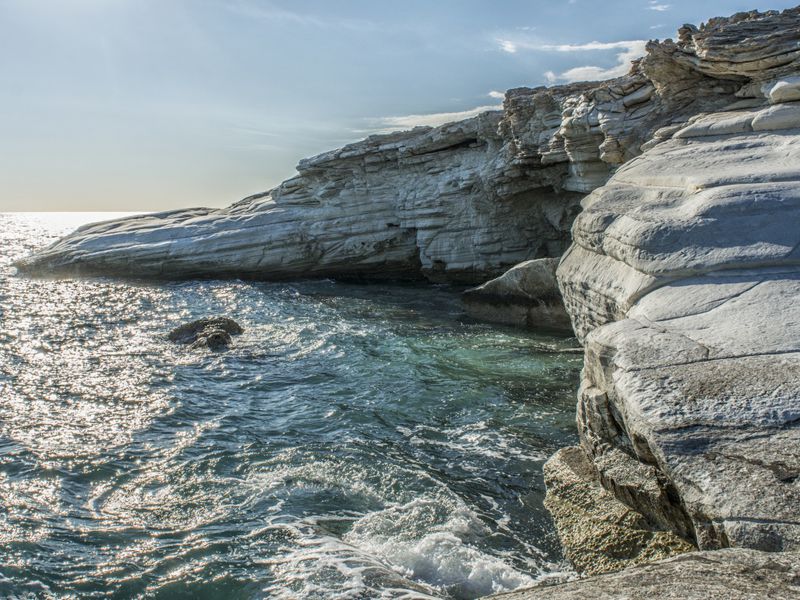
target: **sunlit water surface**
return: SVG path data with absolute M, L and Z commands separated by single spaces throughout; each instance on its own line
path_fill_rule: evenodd
M 35 280 L 14 276 L 10 262 L 80 224 L 108 215 L 0 214 L 0 597 L 317 598 L 470 598 L 525 586 L 565 569 L 549 517 L 543 509 L 542 462 L 559 447 L 574 441 L 574 388 L 581 357 L 559 352 L 573 341 L 471 323 L 464 316 L 455 290 L 443 287 L 343 284 L 326 280 L 291 283 L 224 282 L 136 283 L 107 280 Z M 164 334 L 180 323 L 211 314 L 231 315 L 246 328 L 229 352 L 215 354 L 171 345 Z

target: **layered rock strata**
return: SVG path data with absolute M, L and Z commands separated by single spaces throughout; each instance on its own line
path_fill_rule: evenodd
M 550 330 L 566 333 L 572 333 L 571 321 L 565 310 L 556 278 L 557 258 L 545 258 L 526 261 L 515 266 L 499 277 L 464 292 L 462 296 L 465 310 L 468 315 L 478 320 L 522 327 Z
M 613 170 L 641 153 L 644 142 L 665 135 L 702 111 L 718 111 L 744 95 L 763 95 L 757 75 L 763 71 L 778 72 L 793 60 L 796 11 L 781 15 L 741 16 L 700 29 L 684 27 L 677 42 L 650 42 L 647 56 L 634 64 L 629 75 L 603 83 L 584 83 L 548 88 L 520 88 L 508 91 L 503 110 L 442 126 L 377 136 L 300 162 L 297 176 L 270 190 L 221 210 L 193 209 L 129 218 L 85 227 L 17 265 L 21 270 L 34 273 L 68 272 L 141 277 L 248 277 L 266 279 L 321 276 L 426 277 L 430 280 L 477 283 L 498 275 L 521 260 L 559 256 L 569 244 L 569 229 L 583 195 L 606 182 Z M 765 21 L 776 31 L 765 43 Z
M 519 261 L 535 257 L 560 255 L 569 244 L 569 229 L 583 195 L 561 189 L 559 183 L 566 175 L 567 163 L 525 168 L 505 161 L 498 126 L 503 114 L 498 111 L 433 129 L 419 128 L 406 132 L 373 136 L 363 141 L 299 162 L 298 175 L 270 191 L 241 201 L 223 210 L 193 209 L 133 217 L 87 226 L 17 265 L 22 271 L 79 273 L 161 278 L 212 277 L 240 277 L 266 279 L 332 276 L 345 277 L 410 278 L 426 277 L 430 280 L 477 283 L 498 274 Z
M 686 29 L 696 51 L 691 62 L 700 72 L 740 80 L 739 95 L 754 97 L 720 112 L 697 115 L 678 128 L 659 131 L 642 154 L 623 165 L 606 184 L 588 196 L 573 227 L 573 241 L 556 274 L 577 335 L 585 342 L 586 355 L 578 406 L 580 442 L 602 486 L 657 527 L 671 530 L 704 549 L 740 547 L 774 551 L 800 550 L 800 302 L 800 81 L 794 74 L 800 71 L 800 10 L 782 13 L 738 15 L 729 20 L 714 20 L 702 30 Z

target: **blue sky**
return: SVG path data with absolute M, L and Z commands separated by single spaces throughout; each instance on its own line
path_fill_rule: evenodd
M 615 75 L 627 69 L 625 63 L 642 50 L 644 39 L 672 37 L 679 25 L 750 9 L 784 9 L 798 1 L 682 0 L 340 0 L 0 0 L 0 210 L 156 210 L 184 206 L 221 206 L 274 185 L 293 174 L 298 160 L 378 131 L 446 120 L 477 108 L 497 106 L 504 89 Z

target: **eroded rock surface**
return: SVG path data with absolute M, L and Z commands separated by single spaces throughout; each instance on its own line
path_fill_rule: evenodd
M 667 138 L 697 115 L 738 103 L 782 102 L 795 96 L 795 81 L 788 79 L 797 61 L 798 9 L 780 14 L 745 13 L 728 20 L 714 20 L 705 28 L 682 27 L 677 41 L 651 42 L 647 56 L 634 64 L 629 75 L 603 83 L 582 83 L 550 88 L 517 88 L 507 92 L 503 111 L 489 112 L 467 120 L 438 127 L 381 135 L 299 162 L 298 175 L 275 188 L 221 210 L 193 209 L 135 217 L 87 226 L 32 257 L 19 261 L 18 268 L 31 273 L 66 272 L 141 277 L 246 277 L 268 279 L 320 276 L 398 278 L 423 276 L 431 280 L 476 283 L 495 277 L 522 260 L 560 256 L 569 243 L 569 230 L 582 196 L 606 182 L 614 169 L 642 153 L 643 146 Z M 770 120 L 793 118 L 779 110 Z
M 691 118 L 679 128 L 661 131 L 645 147 L 646 152 L 623 165 L 606 184 L 587 197 L 573 228 L 574 243 L 559 266 L 558 279 L 577 335 L 585 341 L 586 357 L 578 408 L 580 441 L 605 488 L 657 526 L 670 528 L 705 549 L 739 547 L 775 551 L 800 549 L 800 302 L 800 104 L 797 100 L 800 42 L 799 9 L 782 13 L 738 15 L 728 20 L 715 20 L 703 29 L 683 28 L 679 43 L 695 52 L 681 55 L 703 74 L 739 79 L 739 94 L 752 100 Z
M 558 585 L 538 587 L 495 596 L 502 600 L 718 600 L 789 600 L 800 598 L 800 553 L 768 553 L 743 549 L 730 549 L 717 551 L 685 554 L 651 564 L 632 567 L 621 571 Z
M 657 560 L 696 549 L 692 544 L 671 531 L 656 528 L 640 513 L 633 510 L 603 488 L 597 478 L 597 471 L 582 449 L 577 447 L 560 449 L 545 465 L 544 472 L 547 491 L 545 506 L 553 517 L 567 558 L 580 573 L 590 575 L 620 570 L 633 565 Z
M 522 327 L 572 332 L 570 319 L 564 307 L 556 278 L 557 258 L 545 258 L 526 261 L 513 267 L 501 276 L 474 288 L 465 291 L 462 297 L 465 310 L 471 317 L 479 320 Z
M 297 176 L 270 191 L 241 201 L 223 210 L 195 209 L 139 216 L 86 226 L 33 257 L 17 263 L 26 272 L 58 272 L 165 278 L 206 277 L 244 277 L 266 279 L 327 276 L 373 278 L 426 278 L 434 281 L 481 282 L 528 258 L 560 255 L 569 244 L 569 229 L 583 195 L 564 190 L 558 184 L 568 168 L 566 163 L 524 170 L 505 161 L 498 126 L 502 114 L 499 110 L 445 126 L 377 136 L 300 162 Z

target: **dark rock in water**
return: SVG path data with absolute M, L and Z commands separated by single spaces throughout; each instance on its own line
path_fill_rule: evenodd
M 180 326 L 172 330 L 168 335 L 168 339 L 173 342 L 183 344 L 190 344 L 192 348 L 207 348 L 213 350 L 219 350 L 227 348 L 232 340 L 232 335 L 240 335 L 244 329 L 232 319 L 225 317 L 206 317 Z
M 207 348 L 213 350 L 219 350 L 227 348 L 230 344 L 232 340 L 231 336 L 224 330 L 215 328 L 210 330 L 205 330 L 199 334 L 196 341 L 189 346 L 193 349 L 202 348 Z

